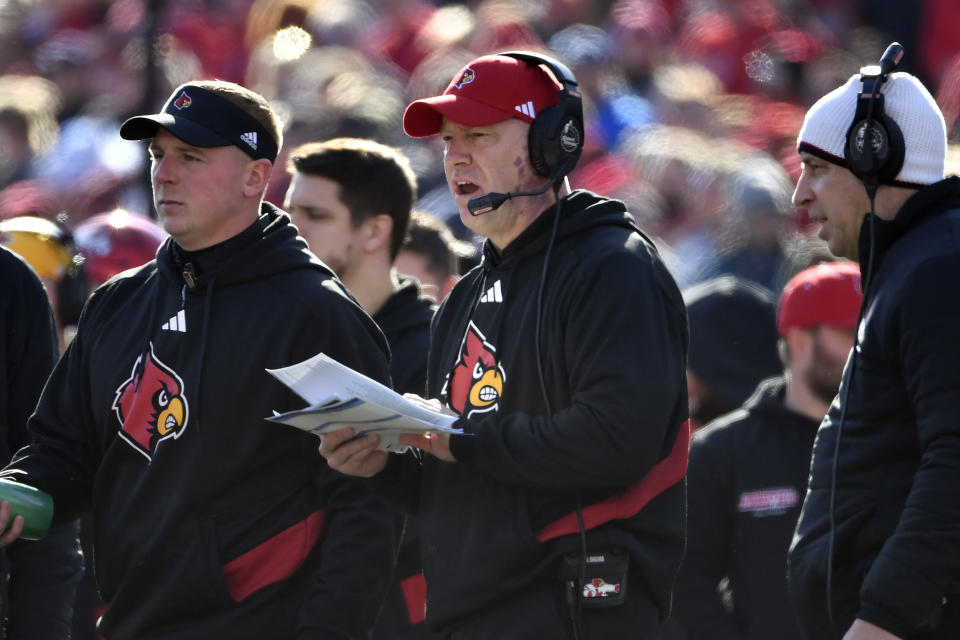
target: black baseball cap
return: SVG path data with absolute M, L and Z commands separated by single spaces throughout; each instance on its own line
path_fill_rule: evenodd
M 158 127 L 162 127 L 181 140 L 196 147 L 236 146 L 254 159 L 266 159 L 274 162 L 278 154 L 278 145 L 272 134 L 255 118 L 225 98 L 212 91 L 195 85 L 185 84 L 175 89 L 159 114 L 132 117 L 123 123 L 120 130 L 121 137 L 128 140 L 141 140 L 154 137 Z

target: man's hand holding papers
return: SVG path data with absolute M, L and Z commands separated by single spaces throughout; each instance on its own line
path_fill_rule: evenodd
M 417 446 L 431 453 L 449 456 L 448 442 L 449 434 L 460 432 L 450 428 L 457 417 L 435 401 L 427 401 L 412 395 L 406 398 L 321 353 L 303 362 L 269 372 L 303 398 L 310 406 L 302 409 L 272 416 L 266 419 L 299 428 L 320 436 L 349 427 L 352 434 L 336 438 L 338 445 L 358 435 L 357 442 L 375 443 L 374 449 L 397 452 L 406 451 L 409 446 Z M 358 454 L 364 445 L 351 443 L 352 456 Z M 445 435 L 442 442 L 432 435 Z M 413 434 L 411 439 L 400 434 Z

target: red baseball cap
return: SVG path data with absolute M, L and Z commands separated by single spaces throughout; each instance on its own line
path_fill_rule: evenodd
M 858 265 L 848 262 L 829 262 L 810 267 L 800 272 L 787 282 L 781 294 L 777 317 L 778 333 L 784 338 L 791 328 L 807 328 L 822 325 L 840 329 L 852 329 L 856 327 L 862 296 L 861 276 Z
M 482 126 L 498 123 L 515 117 L 530 123 L 543 110 L 558 103 L 562 87 L 546 69 L 512 57 L 500 55 L 488 55 L 475 59 L 458 72 L 442 95 L 414 101 L 407 108 L 403 117 L 404 131 L 411 137 L 428 137 L 439 133 L 444 116 L 464 126 Z

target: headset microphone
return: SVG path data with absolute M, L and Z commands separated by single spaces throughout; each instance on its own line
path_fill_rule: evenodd
M 880 74 L 885 76 L 899 64 L 904 54 L 904 49 L 899 43 L 895 42 L 889 45 L 882 56 L 879 62 Z
M 468 209 L 472 216 L 478 216 L 495 210 L 508 200 L 516 197 L 541 195 L 556 185 L 566 174 L 574 158 L 567 157 L 554 172 L 547 184 L 541 189 L 533 191 L 499 193 L 493 192 L 483 196 L 469 200 L 467 204 Z
M 495 210 L 508 200 L 516 197 L 527 196 L 533 196 L 543 194 L 555 184 L 561 176 L 555 175 L 543 188 L 535 191 L 514 192 L 500 193 L 494 192 L 468 201 L 467 206 L 472 216 L 478 216 Z

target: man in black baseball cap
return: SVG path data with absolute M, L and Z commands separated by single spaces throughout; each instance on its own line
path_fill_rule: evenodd
M 124 138 L 149 138 L 153 197 L 162 225 L 170 235 L 150 262 L 112 277 L 88 298 L 76 337 L 47 383 L 29 425 L 30 443 L 0 475 L 52 495 L 56 524 L 91 511 L 95 580 L 107 607 L 97 626 L 106 638 L 368 638 L 390 578 L 394 558 L 393 515 L 362 483 L 331 471 L 320 456 L 314 435 L 264 421 L 271 413 L 303 407 L 304 402 L 267 372 L 323 353 L 370 378 L 389 385 L 388 347 L 383 334 L 334 274 L 311 253 L 287 214 L 263 200 L 281 139 L 278 121 L 264 97 L 230 82 L 203 81 L 176 88 L 160 114 L 134 117 L 121 127 Z M 13 542 L 23 532 L 23 516 L 12 518 L 8 501 L 0 501 L 0 548 Z

